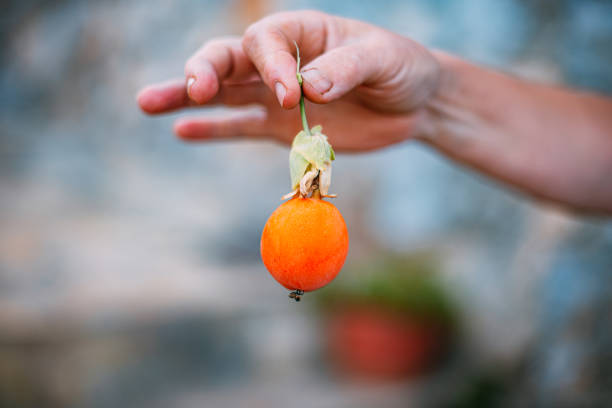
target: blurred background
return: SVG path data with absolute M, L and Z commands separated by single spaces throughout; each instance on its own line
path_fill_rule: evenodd
M 286 291 L 268 275 L 259 258 L 259 237 L 265 221 L 288 188 L 287 148 L 270 143 L 244 142 L 185 145 L 170 133 L 174 114 L 152 119 L 138 111 L 134 95 L 144 84 L 182 75 L 185 60 L 205 41 L 219 35 L 240 34 L 248 24 L 273 11 L 312 8 L 372 22 L 427 44 L 534 81 L 565 84 L 608 94 L 612 93 L 612 2 L 591 0 L 391 1 L 255 0 L 251 1 L 141 0 L 129 1 L 25 0 L 1 3 L 0 26 L 0 407 L 222 407 L 603 406 L 612 402 L 612 221 L 579 217 L 531 202 L 413 142 L 366 155 L 339 155 L 334 168 L 335 202 L 347 221 L 352 243 L 344 271 L 325 291 L 306 295 L 301 303 L 289 302 Z

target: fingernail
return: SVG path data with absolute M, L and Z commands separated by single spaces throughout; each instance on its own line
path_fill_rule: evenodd
M 286 94 L 286 90 L 285 86 L 281 83 L 276 81 L 275 88 L 276 95 L 280 105 L 283 106 L 283 102 Z
M 332 82 L 323 75 L 321 73 L 318 69 L 314 68 L 301 72 L 302 77 L 304 81 L 309 83 L 318 93 L 322 95 L 329 91 L 332 87 Z
M 186 86 L 188 95 L 191 97 L 191 87 L 195 82 L 195 78 L 193 77 L 189 77 L 187 81 L 187 85 Z

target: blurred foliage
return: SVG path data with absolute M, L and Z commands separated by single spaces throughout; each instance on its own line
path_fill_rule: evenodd
M 441 282 L 437 278 L 437 268 L 434 257 L 430 254 L 415 254 L 409 255 L 383 254 L 364 262 L 346 268 L 339 279 L 318 292 L 317 303 L 322 310 L 326 311 L 338 308 L 362 305 L 376 306 L 408 315 L 412 318 L 434 321 L 452 326 L 457 322 L 457 310 L 453 300 Z
M 470 378 L 468 382 L 458 393 L 452 402 L 441 405 L 446 408 L 468 408 L 487 407 L 491 408 L 496 407 L 503 406 L 503 399 L 507 391 L 505 382 L 508 382 L 498 373 L 481 373 Z

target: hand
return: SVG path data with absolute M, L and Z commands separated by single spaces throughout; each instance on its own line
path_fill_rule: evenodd
M 306 98 L 316 104 L 306 104 L 310 126 L 321 124 L 325 133 L 336 150 L 359 151 L 380 148 L 418 135 L 426 125 L 425 105 L 437 89 L 440 76 L 440 66 L 435 57 L 420 45 L 408 39 L 368 24 L 313 11 L 275 13 L 250 26 L 242 38 L 222 38 L 209 41 L 187 61 L 185 68 L 186 77 L 148 86 L 138 96 L 138 104 L 147 113 L 158 114 L 188 107 L 222 105 L 231 106 L 262 105 L 264 112 L 238 110 L 226 116 L 183 118 L 176 121 L 174 131 L 184 140 L 194 141 L 242 137 L 269 138 L 288 143 L 301 128 L 299 113 L 294 110 L 300 99 L 300 88 L 296 78 L 295 41 L 299 45 L 302 61 L 303 91 Z

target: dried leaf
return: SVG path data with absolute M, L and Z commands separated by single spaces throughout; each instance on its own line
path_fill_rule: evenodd
M 330 164 L 326 169 L 322 170 L 319 174 L 319 189 L 322 195 L 327 195 L 329 191 L 329 189 L 331 182 L 332 168 Z
M 290 154 L 290 167 L 291 185 L 292 189 L 297 188 L 305 174 L 312 170 L 325 171 L 331 168 L 331 163 L 335 158 L 334 152 L 325 135 L 321 133 L 322 127 L 319 125 L 312 128 L 312 135 L 308 135 L 304 131 L 300 131 L 294 139 Z M 331 181 L 331 172 L 328 177 L 327 189 Z
M 311 169 L 313 170 L 308 171 L 300 181 L 300 192 L 302 196 L 306 196 L 310 195 L 312 189 L 312 185 L 315 178 L 319 175 L 319 171 L 315 169 Z

